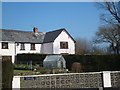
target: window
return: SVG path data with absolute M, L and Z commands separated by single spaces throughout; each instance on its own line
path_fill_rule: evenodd
M 23 43 L 21 43 L 21 47 L 20 50 L 25 50 L 25 44 Z
M 33 43 L 31 43 L 31 50 L 35 50 L 35 44 Z
M 8 42 L 2 42 L 2 49 L 8 49 Z
M 60 42 L 60 49 L 68 49 L 68 42 Z

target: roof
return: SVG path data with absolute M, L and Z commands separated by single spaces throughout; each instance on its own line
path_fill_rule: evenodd
M 66 30 L 67 29 L 61 28 L 63 29 L 60 29 L 44 33 L 43 32 L 39 32 L 35 34 L 34 32 L 23 31 L 17 30 L 11 30 L 1 29 L 0 32 L 0 40 L 5 41 L 9 41 L 20 42 L 24 42 L 28 43 L 26 42 L 31 43 L 45 43 L 54 42 L 54 41 L 63 30 L 74 40 L 72 41 L 75 41 L 71 36 Z
M 64 29 L 58 29 L 60 30 L 56 30 L 48 32 L 45 34 L 44 43 L 53 42 L 57 37 L 63 30 Z
M 36 34 L 32 32 L 28 32 L 15 30 L 4 30 L 6 29 L 2 30 L 4 29 L 0 30 L 0 33 L 2 33 L 2 41 L 9 41 L 20 42 L 24 42 L 37 43 L 42 43 L 44 39 L 45 34 L 43 33 L 38 33 Z
M 65 31 L 71 38 L 75 43 L 75 41 L 72 37 L 68 32 L 66 32 L 68 31 L 64 28 L 61 29 L 48 32 L 45 34 L 44 43 L 53 42 L 54 42 L 54 41 L 62 31 Z

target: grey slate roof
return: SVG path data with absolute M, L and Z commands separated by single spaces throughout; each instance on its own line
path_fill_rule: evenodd
M 24 42 L 28 43 L 26 42 L 35 43 L 42 43 L 44 39 L 44 35 L 46 34 L 42 33 L 35 34 L 32 32 L 19 31 L 15 30 L 2 30 L 4 29 L 0 30 L 0 33 L 2 33 L 2 41 L 9 41 L 20 42 Z
M 57 30 L 48 32 L 45 34 L 44 43 L 53 42 L 57 37 L 64 29 L 61 29 Z
M 26 42 L 31 43 L 43 43 L 54 42 L 54 41 L 60 33 L 64 30 L 67 32 L 64 28 L 62 29 L 56 30 L 44 33 L 40 32 L 39 31 L 36 35 L 34 32 L 22 31 L 14 30 L 10 30 L 0 29 L 0 41 L 9 41 L 20 42 L 24 42 L 28 43 Z M 70 37 L 74 40 L 71 36 Z
M 44 41 L 44 43 L 53 42 L 57 37 L 63 30 L 69 35 L 74 42 L 76 42 L 72 37 L 67 31 L 65 28 L 62 28 L 62 29 L 51 31 L 46 33 L 45 36 L 43 43 Z

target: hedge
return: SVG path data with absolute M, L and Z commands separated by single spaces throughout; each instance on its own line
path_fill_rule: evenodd
M 70 71 L 71 69 L 71 67 L 74 62 L 78 62 L 82 64 L 83 68 L 83 71 L 86 72 L 92 72 L 107 71 L 119 71 L 120 69 L 120 55 L 64 55 L 64 57 L 66 61 L 66 66 Z
M 120 70 L 120 55 L 63 55 L 63 57 L 64 57 L 66 61 L 66 65 L 67 69 L 71 70 L 71 67 L 74 62 L 78 62 L 81 63 L 82 67 L 83 65 L 83 71 L 86 72 L 101 71 L 115 71 Z M 46 56 L 46 54 L 18 54 L 17 57 L 17 61 L 15 62 L 20 63 L 30 62 L 32 60 L 33 63 L 36 64 L 41 64 L 39 65 L 43 66 L 43 61 Z
M 13 74 L 13 68 L 12 61 L 12 57 L 8 56 L 2 56 L 2 87 L 3 89 L 8 88 L 6 89 L 12 90 L 12 86 Z
M 36 64 L 40 64 L 38 65 L 43 66 L 43 64 L 42 64 L 44 59 L 46 56 L 46 54 L 18 54 L 16 57 L 15 63 L 18 64 L 30 64 L 31 60 L 33 65 L 34 64 L 35 65 Z

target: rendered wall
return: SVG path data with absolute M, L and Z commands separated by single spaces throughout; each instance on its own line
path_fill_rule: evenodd
M 50 43 L 46 43 L 42 44 L 41 49 L 41 53 L 44 54 L 53 54 L 53 43 L 52 42 Z
M 68 34 L 64 31 L 62 31 L 60 35 L 56 38 L 53 45 L 53 48 L 54 52 L 53 50 L 54 54 L 68 53 L 69 54 L 75 54 L 75 46 L 74 42 Z M 60 42 L 68 42 L 68 49 L 60 49 Z
M 15 43 L 13 42 L 8 42 L 8 49 L 3 49 L 1 48 L 2 46 L 2 42 L 0 42 L 0 54 L 2 56 L 12 56 L 12 63 L 14 63 L 15 58 L 14 60 L 15 56 Z
M 1 48 L 2 46 L 2 42 L 0 42 L 0 53 L 2 56 L 8 56 L 15 55 L 15 46 L 14 42 L 8 42 L 8 49 L 3 49 Z
M 20 49 L 21 44 L 19 42 L 18 46 L 16 43 L 16 54 L 25 53 L 40 53 L 41 49 L 41 44 L 35 44 L 35 50 L 31 50 L 31 44 L 30 43 L 26 43 L 25 46 L 25 50 L 20 50 L 21 48 Z

